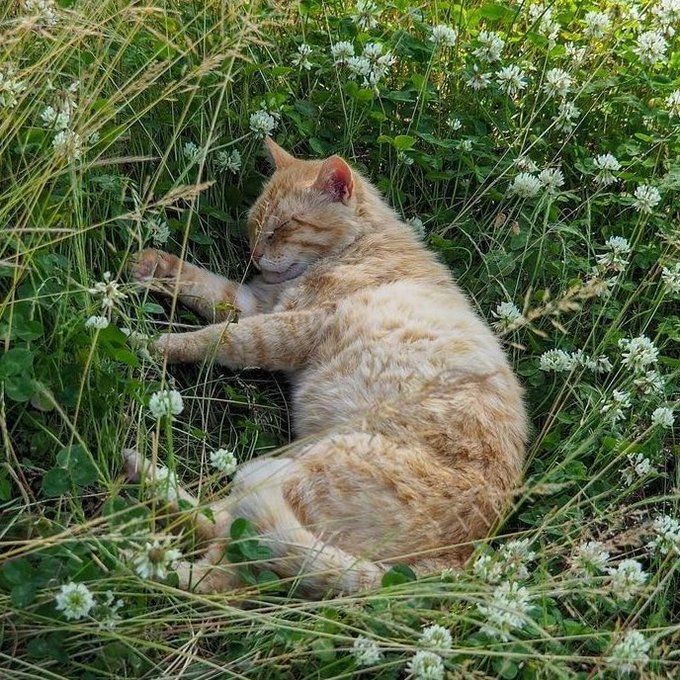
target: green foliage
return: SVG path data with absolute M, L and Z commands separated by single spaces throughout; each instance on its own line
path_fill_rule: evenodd
M 655 0 L 642 18 L 625 2 L 553 4 L 365 2 L 337 2 L 60 0 L 56 3 L 5 2 L 0 10 L 0 380 L 0 541 L 1 665 L 6 677 L 133 678 L 169 676 L 208 677 L 419 677 L 415 654 L 427 646 L 428 625 L 449 629 L 453 641 L 437 651 L 451 677 L 553 678 L 615 677 L 627 634 L 640 630 L 650 648 L 634 653 L 631 669 L 644 677 L 677 675 L 678 547 L 653 522 L 661 516 L 678 517 L 678 430 L 660 423 L 658 409 L 678 409 L 680 116 L 680 48 L 677 15 Z M 204 547 L 189 528 L 192 512 L 214 520 L 209 510 L 183 501 L 176 517 L 143 486 L 123 484 L 120 450 L 132 445 L 170 468 L 170 473 L 206 501 L 230 491 L 210 466 L 209 452 L 225 445 L 243 462 L 290 440 L 286 387 L 262 372 L 227 373 L 211 364 L 167 370 L 146 353 L 140 335 L 201 323 L 193 313 L 127 283 L 124 272 L 134 251 L 159 246 L 236 279 L 250 276 L 244 215 L 271 169 L 261 143 L 266 132 L 302 158 L 341 153 L 369 178 L 445 263 L 501 337 L 524 384 L 533 426 L 524 485 L 490 539 L 477 545 L 472 567 L 419 579 L 405 563 L 387 569 L 379 591 L 311 603 L 303 599 L 295 581 L 279 582 L 272 548 L 245 519 L 234 518 L 224 558 L 227 567 L 238 569 L 248 587 L 226 595 L 207 596 L 177 590 L 173 549 L 194 560 Z M 94 600 L 87 614 L 70 620 L 56 604 L 62 585 L 84 584 Z M 165 387 L 181 391 L 185 408 L 171 421 L 149 417 L 150 394 Z M 625 358 L 627 340 L 648 337 L 658 354 L 639 371 Z M 639 563 L 645 583 L 617 589 L 616 572 L 629 559 Z M 582 564 L 579 550 L 596 540 L 610 556 L 598 567 Z M 604 31 L 595 31 L 591 11 L 608 14 Z M 330 51 L 344 41 L 351 43 L 355 59 Z M 507 86 L 507 67 L 519 68 L 515 91 Z M 645 31 L 660 31 L 651 45 L 639 46 Z

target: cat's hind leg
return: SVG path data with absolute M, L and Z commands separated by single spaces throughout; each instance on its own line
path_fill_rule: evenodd
M 136 483 L 143 482 L 152 490 L 153 495 L 166 501 L 174 512 L 191 514 L 193 524 L 199 536 L 206 540 L 213 540 L 220 532 L 220 527 L 229 526 L 230 520 L 222 502 L 201 505 L 195 497 L 178 484 L 175 475 L 162 466 L 156 466 L 134 449 L 123 449 L 123 456 L 125 475 L 130 482 Z

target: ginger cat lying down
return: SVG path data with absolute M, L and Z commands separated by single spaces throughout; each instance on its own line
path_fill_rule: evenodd
M 132 277 L 155 288 L 176 289 L 181 301 L 215 323 L 195 332 L 163 334 L 153 345 L 172 362 L 198 362 L 210 357 L 233 370 L 256 366 L 286 372 L 292 384 L 294 429 L 298 439 L 281 456 L 257 458 L 239 467 L 229 496 L 210 505 L 215 522 L 196 512 L 197 529 L 209 546 L 201 560 L 179 564 L 180 585 L 206 592 L 227 591 L 240 585 L 237 572 L 223 556 L 233 519 L 249 518 L 273 553 L 271 563 L 261 565 L 285 577 L 296 577 L 304 593 L 315 598 L 334 592 L 350 593 L 376 586 L 390 564 L 407 563 L 419 574 L 461 566 L 472 551 L 471 541 L 484 537 L 510 499 L 521 474 L 527 430 L 522 391 L 496 338 L 453 281 L 449 273 L 386 204 L 373 186 L 336 155 L 324 160 L 297 160 L 268 139 L 276 170 L 249 214 L 252 258 L 261 274 L 247 284 L 236 283 L 153 249 L 138 254 Z M 128 476 L 155 475 L 153 466 L 130 450 L 126 454 Z M 238 309 L 238 322 L 224 321 L 230 317 L 229 305 Z M 185 491 L 179 497 L 197 503 Z

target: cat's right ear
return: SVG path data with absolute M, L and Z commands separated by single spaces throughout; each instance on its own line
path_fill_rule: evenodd
M 276 169 L 279 170 L 291 165 L 295 160 L 295 158 L 281 147 L 269 137 L 265 137 L 265 144 L 274 164 Z

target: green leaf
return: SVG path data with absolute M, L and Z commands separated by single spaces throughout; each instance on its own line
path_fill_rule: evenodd
M 42 481 L 42 490 L 45 495 L 49 497 L 56 497 L 65 494 L 70 490 L 72 482 L 68 471 L 61 468 L 55 468 L 46 472 Z
M 243 518 L 238 518 L 231 524 L 230 531 L 230 536 L 234 541 L 242 537 L 252 535 L 253 533 L 250 523 L 247 519 Z
M 75 484 L 82 487 L 95 483 L 98 478 L 98 470 L 87 451 L 81 446 L 77 445 L 63 448 L 57 455 L 57 462 L 62 468 L 66 468 L 69 472 L 71 478 Z
M 34 391 L 34 387 L 33 380 L 27 375 L 21 375 L 9 377 L 4 382 L 6 395 L 15 402 L 25 402 L 29 400 Z
M 417 138 L 409 135 L 397 135 L 393 141 L 393 146 L 398 150 L 408 150 L 412 148 Z
M 33 358 L 33 354 L 30 349 L 22 347 L 17 347 L 9 350 L 0 357 L 0 379 L 12 376 L 16 376 L 28 370 L 32 367 Z
M 29 581 L 15 586 L 10 590 L 10 598 L 14 606 L 23 608 L 31 604 L 34 600 L 37 593 L 37 585 Z
M 406 565 L 397 564 L 384 574 L 382 580 L 382 587 L 388 587 L 414 581 L 416 580 L 416 576 L 412 569 Z

